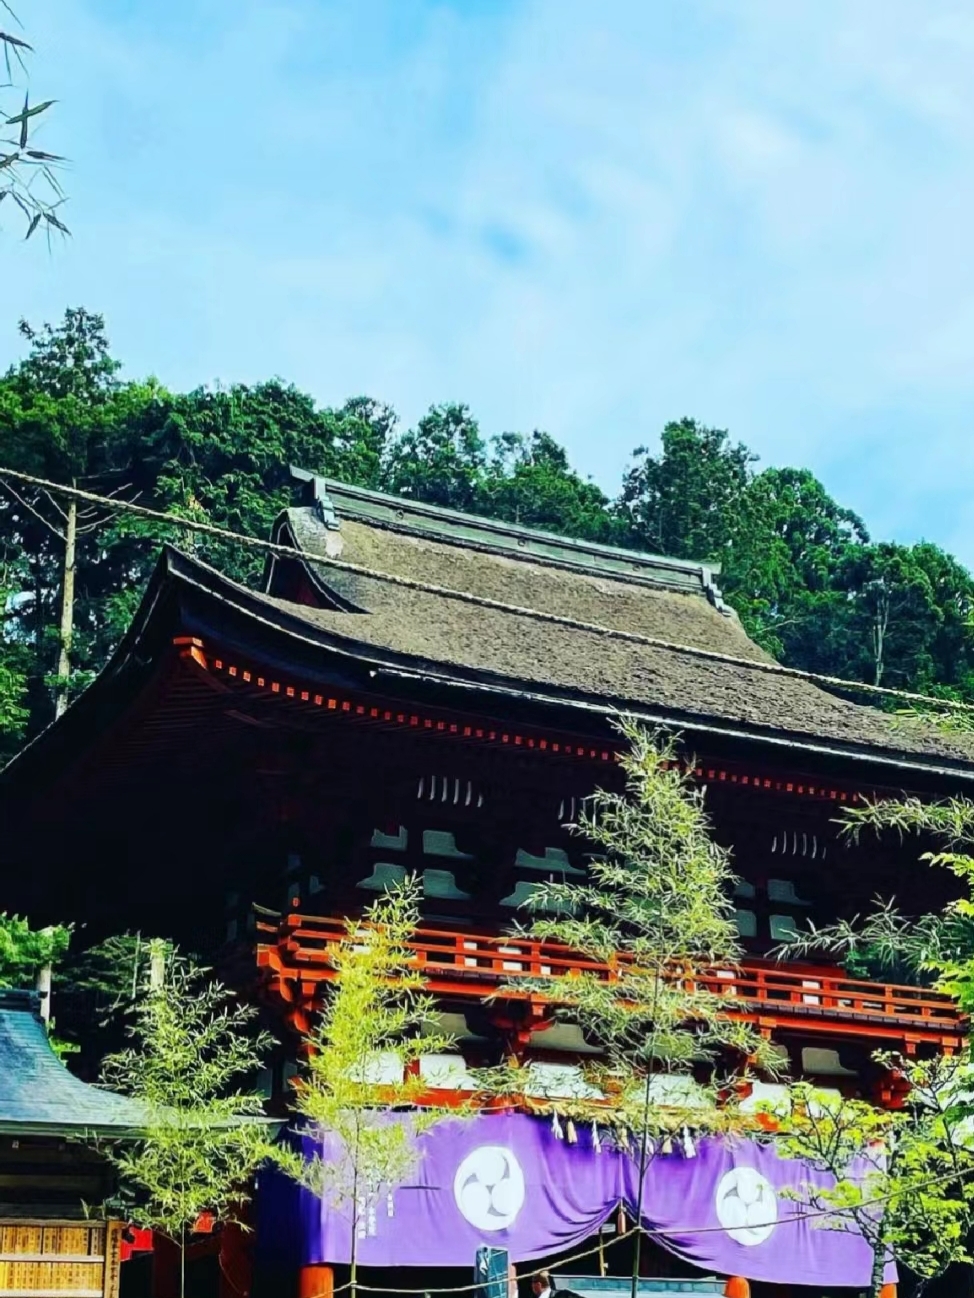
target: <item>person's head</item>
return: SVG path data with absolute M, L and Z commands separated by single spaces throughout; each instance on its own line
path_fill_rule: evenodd
M 539 1295 L 552 1289 L 550 1272 L 543 1270 L 534 1275 L 531 1282 L 531 1287 L 533 1295 Z

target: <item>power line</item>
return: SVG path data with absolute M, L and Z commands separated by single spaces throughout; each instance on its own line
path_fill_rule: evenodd
M 895 688 L 871 684 L 791 667 L 778 663 L 746 658 L 589 622 L 381 571 L 334 557 L 243 534 L 209 523 L 58 483 L 16 470 L 0 467 L 0 480 L 9 478 L 66 498 L 109 507 L 113 513 L 125 513 L 278 556 L 301 559 L 387 584 L 442 597 L 620 641 L 677 653 L 702 660 L 740 667 L 756 672 L 796 679 L 831 688 L 974 714 L 974 704 Z

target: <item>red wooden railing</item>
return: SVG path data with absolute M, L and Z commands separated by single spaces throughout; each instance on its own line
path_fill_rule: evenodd
M 810 1032 L 860 1036 L 900 1043 L 933 1042 L 949 1050 L 960 1048 L 967 1028 L 950 998 L 928 989 L 850 979 L 833 968 L 746 958 L 740 966 L 695 971 L 693 981 L 699 986 L 727 997 L 734 1015 L 770 1027 L 782 1026 Z M 565 947 L 526 938 L 489 935 L 421 926 L 409 944 L 430 993 L 447 998 L 483 998 L 504 986 L 506 996 L 516 1000 L 518 977 L 551 978 L 577 970 L 611 977 L 608 967 L 575 954 Z M 277 921 L 259 920 L 258 964 L 269 972 L 271 983 L 288 1001 L 313 1002 L 319 982 L 331 978 L 331 951 L 347 932 L 343 919 L 290 914 Z

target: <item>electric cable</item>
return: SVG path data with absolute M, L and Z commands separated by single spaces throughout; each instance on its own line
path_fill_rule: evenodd
M 974 714 L 974 703 L 857 681 L 787 666 L 779 663 L 746 658 L 624 630 L 510 603 L 381 571 L 332 556 L 250 536 L 212 524 L 61 484 L 17 470 L 0 467 L 0 481 L 9 478 L 66 498 L 106 506 L 114 513 L 126 513 L 279 556 L 300 559 L 380 582 L 442 597 L 620 641 L 669 651 L 703 660 L 741 667 L 761 673 L 801 680 L 835 689 Z

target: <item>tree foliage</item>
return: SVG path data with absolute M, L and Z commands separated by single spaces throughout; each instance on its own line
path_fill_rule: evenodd
M 727 998 L 704 987 L 698 974 L 715 966 L 734 965 L 742 955 L 733 914 L 733 875 L 728 851 L 713 841 L 701 791 L 678 758 L 674 740 L 624 717 L 617 725 L 628 745 L 619 759 L 626 779 L 624 792 L 598 791 L 587 801 L 576 829 L 593 847 L 585 881 L 551 881 L 540 885 L 528 904 L 535 913 L 529 933 L 536 939 L 558 942 L 612 972 L 609 981 L 600 972 L 574 971 L 537 987 L 553 987 L 563 1015 L 577 1019 L 586 1035 L 602 1046 L 609 1068 L 623 1076 L 651 1072 L 689 1075 L 703 1063 L 729 1051 L 736 1060 L 774 1064 L 761 1034 L 727 1014 Z
M 903 1059 L 879 1056 L 879 1063 L 900 1073 L 912 1090 L 906 1112 L 884 1115 L 884 1157 L 871 1172 L 873 1188 L 895 1196 L 882 1216 L 864 1208 L 865 1191 L 856 1188 L 838 1166 L 842 1157 L 867 1156 L 872 1133 L 866 1107 L 845 1103 L 836 1110 L 795 1124 L 796 1149 L 823 1161 L 829 1151 L 839 1183 L 836 1202 L 842 1198 L 877 1250 L 893 1252 L 922 1277 L 938 1276 L 951 1262 L 970 1262 L 974 1228 L 974 1070 L 970 1046 L 961 1058 Z M 866 832 L 917 837 L 935 847 L 920 854 L 922 864 L 951 871 L 963 891 L 941 911 L 918 916 L 902 913 L 894 898 L 878 899 L 874 910 L 865 916 L 819 928 L 811 925 L 785 948 L 793 958 L 823 951 L 838 957 L 855 973 L 868 976 L 901 976 L 925 983 L 952 997 L 963 1015 L 974 1013 L 974 802 L 961 796 L 931 803 L 912 797 L 871 802 L 845 811 L 845 832 L 855 838 Z M 909 1189 L 927 1181 L 936 1181 L 920 1193 Z M 804 1112 L 805 1098 L 797 1095 L 797 1112 Z
M 783 953 L 800 958 L 821 952 L 840 958 L 849 970 L 869 976 L 897 977 L 930 985 L 956 998 L 965 1015 L 974 1011 L 974 802 L 962 796 L 929 803 L 917 797 L 877 800 L 844 811 L 844 833 L 857 840 L 864 832 L 895 834 L 899 839 L 912 834 L 941 848 L 921 853 L 920 862 L 949 870 L 959 882 L 963 893 L 942 910 L 919 915 L 904 913 L 893 897 L 877 897 L 872 912 L 823 926 L 809 925 L 781 949 Z
M 254 1030 L 255 1008 L 237 1004 L 230 992 L 199 967 L 176 954 L 170 954 L 160 986 L 146 981 L 130 1032 L 131 1046 L 104 1061 L 103 1084 L 137 1100 L 147 1116 L 139 1139 L 106 1148 L 128 1198 L 125 1210 L 132 1221 L 162 1233 L 180 1248 L 183 1293 L 185 1289 L 185 1243 L 202 1213 L 211 1213 L 217 1222 L 237 1220 L 256 1169 L 272 1152 L 259 1094 L 239 1087 L 260 1068 L 270 1038 Z
M 880 1298 L 887 1264 L 896 1260 L 926 1282 L 941 1275 L 953 1264 L 970 1262 L 969 1244 L 974 1223 L 974 1150 L 971 1143 L 971 1068 L 968 1060 L 938 1056 L 925 1060 L 889 1055 L 877 1057 L 886 1068 L 896 1071 L 911 1089 L 904 1109 L 886 1111 L 864 1101 L 820 1092 L 803 1082 L 792 1087 L 787 1102 L 772 1109 L 780 1124 L 779 1149 L 784 1156 L 799 1159 L 835 1178 L 831 1186 L 816 1186 L 808 1181 L 790 1191 L 805 1212 L 822 1213 L 818 1228 L 859 1232 L 867 1242 L 873 1255 L 870 1295 Z
M 528 904 L 535 913 L 530 929 L 531 938 L 562 944 L 594 965 L 550 978 L 515 980 L 510 989 L 520 995 L 533 991 L 558 1005 L 555 1015 L 578 1023 L 587 1039 L 601 1048 L 605 1065 L 589 1073 L 610 1104 L 602 1113 L 634 1131 L 639 1157 L 639 1215 L 645 1170 L 657 1136 L 688 1120 L 704 1128 L 733 1126 L 734 1107 L 718 1104 L 720 1063 L 742 1072 L 753 1066 L 773 1073 L 780 1062 L 758 1030 L 730 1015 L 727 997 L 705 985 L 702 975 L 714 967 L 734 968 L 741 956 L 731 899 L 734 881 L 728 853 L 712 839 L 702 793 L 678 758 L 675 740 L 622 718 L 618 727 L 628 746 L 619 759 L 625 776 L 624 792 L 598 791 L 586 802 L 577 830 L 594 848 L 584 881 L 551 881 L 540 886 Z M 709 1065 L 713 1071 L 709 1088 L 700 1085 L 700 1070 Z M 635 1296 L 639 1259 L 638 1236 L 632 1277 Z
M 18 209 L 25 223 L 26 238 L 30 238 L 42 224 L 49 235 L 53 231 L 66 235 L 67 229 L 57 212 L 65 200 L 56 172 L 64 159 L 39 147 L 36 137 L 54 100 L 32 101 L 28 88 L 27 61 L 33 51 L 23 32 L 17 16 L 6 0 L 0 0 L 0 40 L 6 80 L 0 91 L 0 201 L 7 200 L 10 207 Z
M 70 928 L 59 925 L 33 930 L 26 919 L 0 912 L 0 987 L 9 988 L 33 987 L 38 971 L 45 966 L 54 966 L 62 960 L 68 949 L 71 933 Z
M 452 1040 L 429 1029 L 437 1014 L 433 999 L 422 992 L 422 980 L 406 944 L 419 923 L 421 887 L 413 877 L 379 897 L 360 920 L 347 920 L 345 937 L 332 954 L 333 976 L 326 1005 L 307 1039 L 307 1059 L 296 1083 L 294 1107 L 313 1133 L 328 1140 L 327 1153 L 308 1158 L 281 1150 L 277 1156 L 285 1171 L 350 1219 L 352 1246 L 352 1286 L 355 1291 L 358 1224 L 381 1191 L 402 1182 L 417 1159 L 416 1137 L 448 1117 L 458 1119 L 463 1113 L 455 1104 L 446 1109 L 430 1103 L 426 1084 L 411 1066 L 423 1055 L 445 1050 Z M 413 1109 L 408 1121 L 389 1121 L 391 1110 Z M 421 1097 L 424 1107 L 414 1107 Z
M 760 469 L 752 452 L 727 432 L 686 418 L 665 426 L 658 449 L 638 449 L 614 499 L 572 468 L 566 449 L 544 430 L 486 436 L 470 408 L 461 403 L 435 405 L 410 428 L 401 429 L 392 408 L 364 395 L 327 408 L 281 379 L 172 393 L 153 379 L 124 380 L 100 315 L 73 307 L 57 325 L 20 325 L 27 353 L 0 381 L 0 464 L 263 538 L 290 497 L 290 463 L 329 477 L 560 534 L 719 564 L 721 586 L 749 633 L 779 659 L 800 669 L 974 700 L 974 580 L 956 560 L 929 542 L 907 545 L 872 541 L 862 520 L 834 499 L 808 470 L 786 467 Z M 0 744 L 8 750 L 51 718 L 56 700 L 78 692 L 102 665 L 129 621 L 162 541 L 174 542 L 247 584 L 258 582 L 264 564 L 257 552 L 116 512 L 79 506 L 67 680 L 64 676 L 63 576 L 67 504 L 7 480 L 0 490 L 0 576 L 4 613 L 0 629 Z
M 718 560 L 732 540 L 750 481 L 750 466 L 756 458 L 743 444 L 734 444 L 726 430 L 708 428 L 689 418 L 667 424 L 662 431 L 660 455 L 653 455 L 645 448 L 636 448 L 635 462 L 625 477 L 619 504 L 632 540 L 647 551 L 672 557 L 708 561 Z

